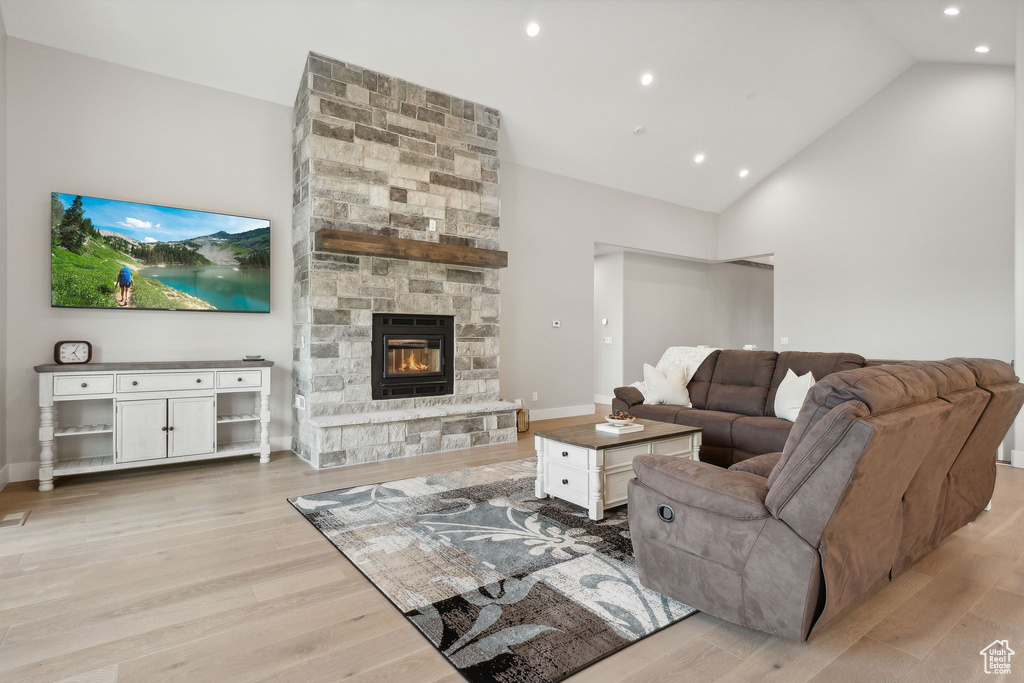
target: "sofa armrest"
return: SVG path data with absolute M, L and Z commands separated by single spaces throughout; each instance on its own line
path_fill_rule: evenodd
M 739 519 L 759 519 L 769 517 L 770 513 L 764 503 L 768 491 L 766 478 L 747 472 L 731 471 L 710 464 L 677 457 L 653 455 L 641 455 L 633 459 L 634 471 L 639 482 L 674 502 L 716 514 Z
M 740 461 L 727 468 L 731 471 L 749 472 L 763 477 L 768 478 L 780 459 L 782 454 L 780 451 L 776 453 L 769 453 L 756 456 Z
M 627 386 L 614 389 L 615 398 L 620 400 L 630 407 L 636 405 L 643 403 L 644 397 L 641 391 L 635 387 Z

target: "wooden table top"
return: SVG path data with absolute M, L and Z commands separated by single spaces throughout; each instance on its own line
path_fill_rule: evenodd
M 618 435 L 596 430 L 594 425 L 600 422 L 535 431 L 535 436 L 585 448 L 597 450 L 681 436 L 701 432 L 702 428 L 641 419 L 637 419 L 635 423 L 644 425 L 644 430 Z

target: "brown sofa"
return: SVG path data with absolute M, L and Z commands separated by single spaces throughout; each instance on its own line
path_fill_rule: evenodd
M 953 359 L 842 371 L 827 377 L 811 388 L 782 452 L 747 459 L 726 470 L 703 462 L 651 455 L 634 458 L 635 479 L 629 483 L 629 523 L 641 584 L 726 620 L 793 639 L 804 640 L 892 579 L 956 530 L 974 519 L 990 501 L 995 479 L 995 452 L 1024 402 L 1024 388 L 1006 362 L 977 359 Z
M 800 375 L 811 372 L 817 381 L 838 371 L 863 367 L 866 359 L 853 353 L 826 353 L 723 350 L 712 352 L 702 363 L 687 386 L 693 407 L 643 404 L 643 396 L 638 389 L 631 387 L 616 388 L 612 411 L 622 410 L 641 418 L 700 427 L 703 431 L 700 460 L 725 467 L 757 455 L 782 451 L 793 424 L 774 415 L 775 393 L 789 369 Z

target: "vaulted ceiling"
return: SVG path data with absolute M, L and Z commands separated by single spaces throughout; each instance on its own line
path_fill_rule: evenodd
M 316 51 L 499 108 L 503 116 L 502 158 L 513 162 L 700 209 L 721 210 L 917 61 L 1014 63 L 1014 5 L 1011 0 L 623 0 L 173 0 L 0 0 L 8 35 L 92 57 L 291 106 L 306 52 Z M 524 27 L 533 20 L 542 28 L 537 38 L 527 37 Z M 951 4 L 962 10 L 955 18 L 942 13 Z M 649 87 L 639 82 L 645 71 L 655 76 Z M 986 55 L 973 51 L 981 43 L 991 47 Z M 706 155 L 702 164 L 693 163 L 697 153 Z

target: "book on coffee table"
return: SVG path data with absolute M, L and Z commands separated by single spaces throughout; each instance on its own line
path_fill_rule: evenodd
M 594 426 L 596 430 L 618 435 L 642 431 L 644 430 L 644 425 L 640 424 L 631 424 L 618 426 L 607 423 L 599 423 Z

